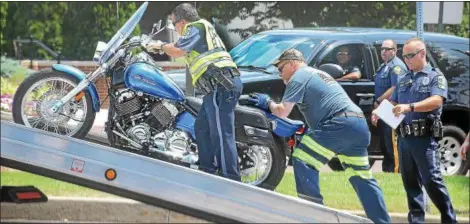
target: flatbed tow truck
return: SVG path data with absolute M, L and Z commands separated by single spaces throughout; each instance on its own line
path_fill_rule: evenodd
M 271 223 L 277 222 L 287 223 L 296 222 L 371 223 L 368 219 L 340 211 L 297 198 L 281 194 L 192 169 L 139 155 L 98 144 L 74 138 L 59 135 L 6 121 L 1 121 L 1 165 L 12 168 L 64 181 L 164 208 L 213 222 L 240 222 L 249 223 L 256 222 Z M 2 203 L 46 202 L 48 197 L 35 187 L 3 186 L 1 194 Z

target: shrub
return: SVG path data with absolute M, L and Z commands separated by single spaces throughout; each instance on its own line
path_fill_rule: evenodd
M 34 72 L 34 71 L 24 67 L 20 65 L 20 63 L 16 60 L 10 59 L 2 56 L 0 59 L 0 64 L 1 86 L 1 93 L 0 95 L 4 96 L 6 94 L 13 96 L 17 88 L 26 77 Z

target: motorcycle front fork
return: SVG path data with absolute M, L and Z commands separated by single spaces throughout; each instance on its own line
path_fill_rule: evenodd
M 80 81 L 78 85 L 53 105 L 50 109 L 50 112 L 55 113 L 56 113 L 68 102 L 73 98 L 79 94 L 83 89 L 87 88 L 91 81 L 89 80 L 93 80 L 96 78 L 101 74 L 103 69 L 100 67 L 94 71 L 86 77 L 81 81 Z

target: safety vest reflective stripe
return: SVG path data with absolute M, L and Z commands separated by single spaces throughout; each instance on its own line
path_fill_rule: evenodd
M 205 56 L 196 61 L 196 60 L 191 63 L 193 65 L 189 67 L 190 73 L 192 74 L 196 74 L 200 73 L 201 70 L 205 68 L 212 63 L 214 63 L 222 61 L 226 61 L 231 62 L 233 63 L 229 54 L 225 51 L 221 51 L 214 53 Z
M 320 145 L 316 142 L 309 136 L 308 135 L 304 135 L 301 141 L 301 143 L 306 145 L 308 148 L 321 155 L 327 159 L 329 160 L 334 157 L 335 153 L 332 151 Z
M 192 82 L 194 86 L 197 81 L 207 69 L 210 64 L 215 64 L 213 65 L 220 68 L 225 67 L 231 67 L 236 68 L 236 65 L 233 61 L 230 55 L 226 50 L 224 44 L 218 36 L 213 27 L 210 23 L 202 19 L 188 24 L 182 29 L 184 34 L 188 27 L 198 24 L 203 24 L 206 32 L 206 42 L 208 47 L 208 51 L 202 54 L 192 50 L 187 54 L 185 58 L 185 62 L 192 77 Z
M 194 61 L 189 62 L 188 65 L 189 66 L 191 67 L 192 66 L 200 59 L 204 57 L 221 51 L 221 49 L 217 48 L 210 50 L 201 54 L 192 56 L 192 57 L 196 57 L 192 59 Z M 224 51 L 223 48 L 222 51 Z M 185 60 L 186 62 L 186 57 Z
M 348 178 L 349 178 L 353 176 L 358 176 L 362 178 L 363 179 L 372 179 L 373 177 L 372 172 L 369 170 L 354 170 L 353 168 L 349 167 L 350 168 L 346 168 L 345 173 Z
M 301 149 L 300 148 L 296 148 L 292 156 L 299 159 L 304 162 L 305 162 L 311 166 L 318 170 L 324 165 L 323 163 L 317 160 Z
M 368 156 L 355 157 L 351 157 L 342 155 L 338 155 L 338 158 L 343 162 L 351 165 L 358 166 L 369 166 Z

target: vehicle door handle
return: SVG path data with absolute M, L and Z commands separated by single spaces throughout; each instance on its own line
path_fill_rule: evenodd
M 356 96 L 363 98 L 371 98 L 375 97 L 375 94 L 371 93 L 357 93 Z

